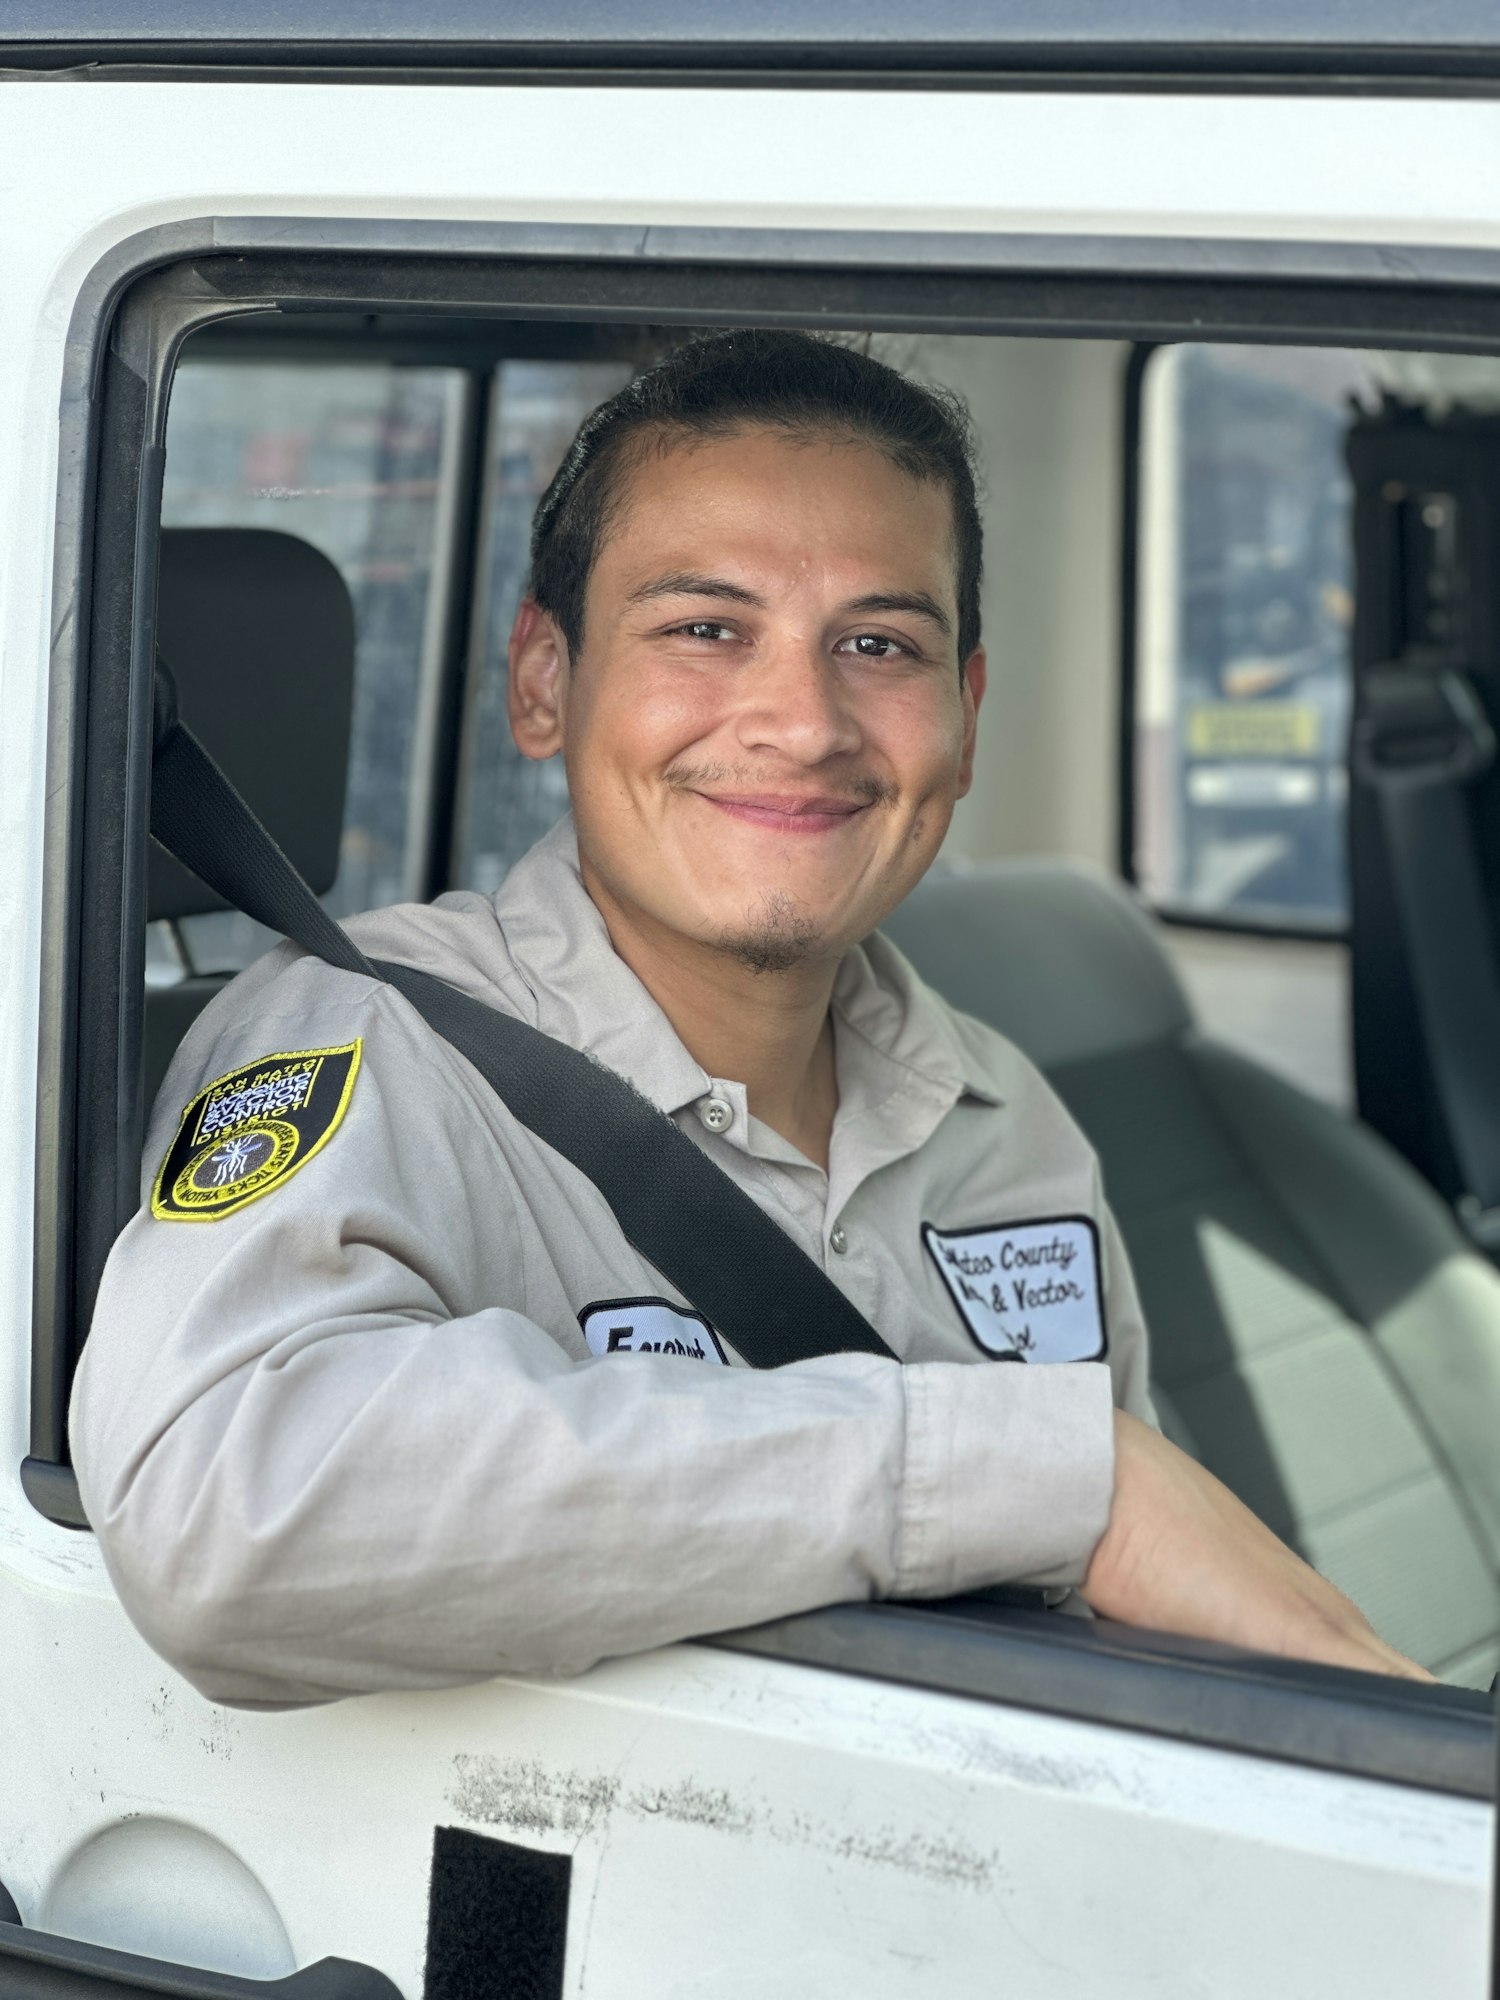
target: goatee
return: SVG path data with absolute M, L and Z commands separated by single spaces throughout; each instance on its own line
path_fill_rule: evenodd
M 718 949 L 755 974 L 785 974 L 817 955 L 822 941 L 820 931 L 790 895 L 779 891 L 767 893 L 758 916 L 744 929 L 725 932 L 718 941 Z

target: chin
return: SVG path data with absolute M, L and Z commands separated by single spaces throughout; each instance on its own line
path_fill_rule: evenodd
M 769 891 L 726 922 L 722 917 L 709 930 L 709 941 L 722 953 L 756 974 L 783 974 L 841 957 L 846 943 L 842 928 L 809 910 L 803 902 L 782 891 Z

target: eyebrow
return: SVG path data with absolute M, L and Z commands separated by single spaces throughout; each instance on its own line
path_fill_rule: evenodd
M 644 602 L 667 596 L 702 596 L 763 608 L 764 599 L 743 586 L 735 584 L 726 579 L 702 573 L 681 571 L 669 573 L 639 586 L 629 594 L 628 602 Z
M 672 596 L 700 596 L 764 609 L 765 599 L 756 593 L 725 578 L 694 572 L 671 572 L 637 587 L 629 595 L 628 602 L 637 603 Z M 952 621 L 939 602 L 924 591 L 871 592 L 840 607 L 846 613 L 912 613 L 931 621 L 945 636 L 952 635 Z
M 952 621 L 938 601 L 925 592 L 919 591 L 871 593 L 851 602 L 843 609 L 855 613 L 904 612 L 920 616 L 935 624 L 945 636 L 952 634 Z

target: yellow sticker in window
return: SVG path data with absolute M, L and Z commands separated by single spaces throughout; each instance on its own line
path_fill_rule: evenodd
M 1186 747 L 1192 756 L 1224 758 L 1309 758 L 1318 755 L 1322 726 L 1319 710 L 1312 704 L 1259 702 L 1242 704 L 1226 703 L 1196 705 L 1186 715 Z
M 362 1040 L 347 1045 L 272 1054 L 213 1080 L 189 1102 L 153 1185 L 151 1212 L 157 1219 L 169 1221 L 212 1221 L 224 1218 L 282 1184 L 319 1152 L 338 1128 L 348 1106 L 361 1059 Z

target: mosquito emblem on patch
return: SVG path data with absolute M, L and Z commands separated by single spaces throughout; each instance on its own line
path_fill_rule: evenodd
M 346 1112 L 361 1059 L 361 1040 L 342 1046 L 269 1055 L 208 1083 L 188 1104 L 152 1188 L 151 1212 L 158 1220 L 214 1221 L 234 1212 L 281 1184 L 319 1152 L 336 1130 Z

